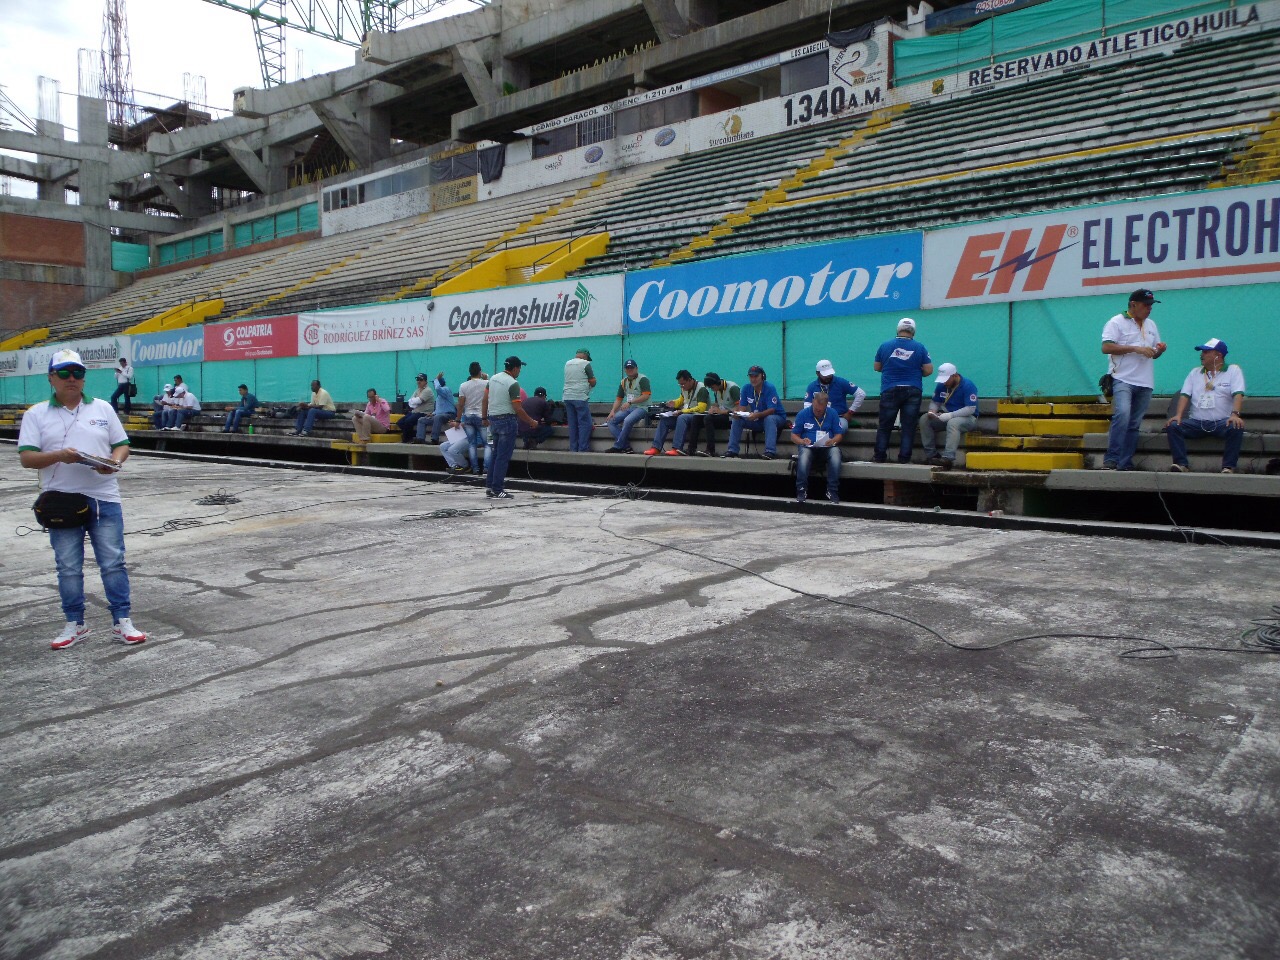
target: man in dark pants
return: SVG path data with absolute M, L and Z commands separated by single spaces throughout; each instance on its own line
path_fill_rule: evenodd
M 534 395 L 523 401 L 523 409 L 538 426 L 531 427 L 521 422 L 518 429 L 518 435 L 526 450 L 535 449 L 553 434 L 553 428 L 549 422 L 551 407 L 545 387 L 539 387 L 534 390 Z
M 910 463 L 921 405 L 923 377 L 932 374 L 934 368 L 926 347 L 915 340 L 916 325 L 914 319 L 904 318 L 898 322 L 896 337 L 880 345 L 875 356 L 874 370 L 882 374 L 878 424 L 873 459 L 876 463 L 886 463 L 889 439 L 896 419 L 901 416 L 898 463 Z
M 118 410 L 117 399 L 124 398 L 124 408 L 126 416 L 131 415 L 131 396 L 130 389 L 134 375 L 134 371 L 127 358 L 120 357 L 117 368 L 113 371 L 117 382 L 117 386 L 109 401 L 113 409 Z
M 511 499 L 512 495 L 505 490 L 505 478 L 515 447 L 518 425 L 536 427 L 536 423 L 522 408 L 518 379 L 523 363 L 517 356 L 510 356 L 504 362 L 504 371 L 489 378 L 482 402 L 482 419 L 488 423 L 493 443 L 493 453 L 486 476 L 486 497 L 493 499 Z

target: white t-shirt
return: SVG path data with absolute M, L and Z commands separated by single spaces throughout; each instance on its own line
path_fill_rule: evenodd
M 134 372 L 133 367 L 127 364 L 123 367 L 117 366 L 114 371 L 116 379 L 118 384 L 124 384 L 129 382 L 134 376 Z
M 1148 316 L 1140 329 L 1136 320 L 1123 313 L 1111 318 L 1104 327 L 1101 339 L 1104 343 L 1109 341 L 1124 346 L 1146 346 L 1155 348 L 1160 339 L 1155 321 Z M 1112 376 L 1116 379 L 1134 386 L 1154 388 L 1154 359 L 1135 353 L 1117 355 L 1110 355 Z
M 1240 366 L 1232 364 L 1210 376 L 1203 367 L 1193 369 L 1185 380 L 1180 393 L 1190 398 L 1184 419 L 1203 421 L 1226 420 L 1233 412 L 1233 395 L 1245 393 L 1245 379 Z
M 50 452 L 70 447 L 82 452 L 108 458 L 115 447 L 130 444 L 127 436 L 115 412 L 107 401 L 85 397 L 73 413 L 53 399 L 36 404 L 25 412 L 20 428 L 18 449 Z M 100 474 L 88 465 L 57 463 L 38 470 L 41 489 L 84 494 L 99 501 L 121 502 L 117 476 Z
M 460 386 L 458 391 L 459 409 L 459 416 L 481 416 L 483 412 L 483 398 L 488 386 L 488 381 L 481 379 L 469 379 Z
M 182 406 L 190 410 L 194 413 L 199 413 L 202 409 L 197 397 L 193 393 L 188 391 L 182 399 Z

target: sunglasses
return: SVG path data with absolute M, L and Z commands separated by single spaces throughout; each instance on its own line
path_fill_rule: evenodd
M 65 380 L 71 379 L 82 380 L 85 378 L 86 372 L 84 368 L 62 368 L 55 371 L 55 375 L 60 379 Z

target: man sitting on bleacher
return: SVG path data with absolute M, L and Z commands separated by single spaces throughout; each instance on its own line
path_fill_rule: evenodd
M 749 385 L 742 389 L 738 408 L 734 413 L 726 455 L 729 459 L 739 457 L 740 444 L 743 431 L 763 432 L 765 436 L 765 449 L 760 459 L 775 460 L 778 433 L 786 423 L 786 417 L 778 391 L 766 378 L 764 367 L 756 365 L 750 368 L 748 374 Z
M 621 381 L 611 410 L 606 419 L 606 425 L 614 439 L 613 445 L 605 453 L 633 453 L 629 440 L 631 431 L 638 422 L 647 419 L 647 405 L 652 395 L 649 378 L 640 373 L 636 361 L 629 359 L 624 362 L 624 376 Z
M 708 389 L 709 401 L 706 415 L 693 424 L 693 431 L 690 444 L 695 454 L 703 456 L 717 456 L 716 429 L 731 429 L 731 415 L 738 405 L 741 395 L 741 387 L 737 383 L 723 379 L 712 370 L 705 374 L 703 382 Z M 705 429 L 706 435 L 706 444 L 705 451 L 699 449 L 700 428 Z
M 336 417 L 336 407 L 329 392 L 322 388 L 320 380 L 316 379 L 311 382 L 311 398 L 309 403 L 299 405 L 294 431 L 289 435 L 294 436 L 309 436 L 317 420 L 326 420 Z
M 663 454 L 663 446 L 673 421 L 676 423 L 672 450 L 666 452 L 670 456 L 682 456 L 686 454 L 683 448 L 686 433 L 693 421 L 707 409 L 710 394 L 702 383 L 694 379 L 688 370 L 679 370 L 676 377 L 680 390 L 680 396 L 664 404 L 666 410 L 658 415 L 658 424 L 652 446 L 643 452 L 647 456 Z
M 367 403 L 363 411 L 353 412 L 353 421 L 358 441 L 364 443 L 370 442 L 373 433 L 381 434 L 390 431 L 390 407 L 389 402 L 379 396 L 374 388 L 368 388 L 367 393 Z
M 942 363 L 938 369 L 934 393 L 925 416 L 920 419 L 920 429 L 924 451 L 929 464 L 948 470 L 954 465 L 962 435 L 975 429 L 978 412 L 978 394 L 972 381 L 961 376 L 953 363 Z M 937 435 L 940 431 L 945 433 L 945 445 L 941 456 L 937 450 Z
M 162 393 L 154 396 L 152 406 L 153 411 L 152 424 L 153 429 L 161 429 L 162 425 L 163 414 L 167 408 L 168 402 L 172 396 L 173 388 L 173 384 L 165 384 L 163 388 Z
M 1245 380 L 1241 368 L 1234 364 L 1225 367 L 1227 344 L 1213 337 L 1194 349 L 1201 351 L 1201 366 L 1188 374 L 1176 399 L 1177 405 L 1175 415 L 1167 422 L 1166 431 L 1173 460 L 1172 472 L 1189 472 L 1186 441 L 1192 438 L 1213 437 L 1224 440 L 1221 473 L 1235 473 L 1243 442 L 1244 432 L 1241 410 L 1245 394 Z M 1186 416 L 1189 405 L 1192 413 Z
M 238 387 L 241 399 L 238 405 L 229 411 L 223 432 L 238 433 L 243 420 L 251 416 L 255 413 L 258 402 L 256 396 L 249 392 L 247 385 L 242 383 Z
M 163 423 L 162 430 L 180 431 L 185 430 L 188 420 L 201 411 L 201 407 L 195 394 L 184 387 L 181 397 L 177 399 L 175 386 L 175 393 L 176 405 L 170 405 L 163 415 L 162 419 Z
M 436 404 L 435 391 L 429 383 L 425 372 L 420 372 L 415 377 L 416 391 L 406 400 L 411 412 L 402 416 L 398 424 L 403 443 L 424 442 L 424 440 L 417 440 L 417 426 L 420 420 L 426 420 L 429 427 L 434 418 Z
M 838 505 L 841 458 L 839 447 L 845 428 L 845 422 L 828 403 L 826 394 L 819 392 L 814 395 L 811 405 L 802 409 L 796 418 L 791 437 L 797 449 L 797 502 L 803 503 L 807 500 L 809 472 L 812 459 L 816 456 L 826 458 L 827 500 Z
M 856 411 L 860 408 L 866 397 L 866 391 L 844 378 L 837 376 L 833 366 L 829 360 L 823 359 L 816 364 L 816 379 L 810 383 L 806 391 L 805 406 L 812 404 L 815 395 L 821 393 L 827 395 L 829 407 L 847 422 Z

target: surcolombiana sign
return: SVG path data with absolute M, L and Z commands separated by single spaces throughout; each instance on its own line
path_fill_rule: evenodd
M 922 269 L 922 235 L 918 232 L 811 245 L 630 273 L 626 275 L 626 328 L 628 333 L 673 331 L 693 328 L 841 316 L 893 310 L 912 310 L 919 306 Z
M 934 231 L 925 234 L 925 307 L 1067 297 L 1129 291 L 1140 286 L 1165 289 L 1273 282 L 1280 279 L 1280 184 L 1165 196 L 1152 200 L 1089 207 Z

